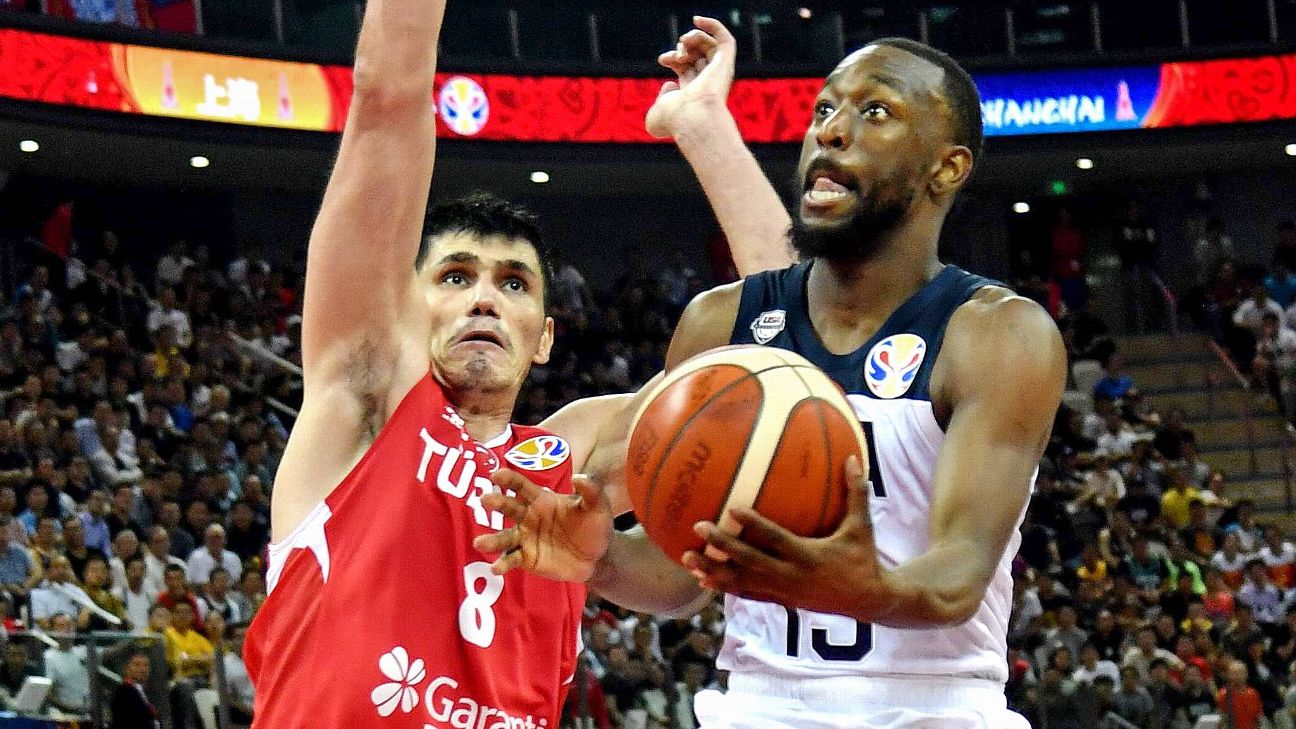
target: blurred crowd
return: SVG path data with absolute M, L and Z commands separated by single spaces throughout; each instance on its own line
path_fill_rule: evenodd
M 90 707 L 85 634 L 104 631 L 152 638 L 159 650 L 127 641 L 110 660 L 124 682 L 101 686 L 116 715 L 128 717 L 135 694 L 177 726 L 193 726 L 222 668 L 235 723 L 250 719 L 253 691 L 239 657 L 244 629 L 265 596 L 263 559 L 274 475 L 300 396 L 300 269 L 272 263 L 254 247 L 218 254 L 178 241 L 161 255 L 141 257 L 109 230 L 77 242 L 57 211 L 30 242 L 10 245 L 24 263 L 0 309 L 0 582 L 7 642 L 0 657 L 0 698 L 14 702 L 27 676 L 42 674 L 54 680 L 47 711 L 82 716 Z M 1056 308 L 1072 360 L 1103 363 L 1086 408 L 1061 408 L 1022 532 L 1010 633 L 1010 702 L 1040 727 L 1189 728 L 1201 715 L 1220 714 L 1240 728 L 1294 726 L 1296 693 L 1290 690 L 1296 647 L 1296 548 L 1198 454 L 1197 435 L 1178 411 L 1158 412 L 1144 399 L 1104 325 L 1072 291 L 1072 305 Z M 554 357 L 531 372 L 518 405 L 517 421 L 534 423 L 575 398 L 634 389 L 661 369 L 672 330 L 685 304 L 710 281 L 680 257 L 650 262 L 634 251 L 606 291 L 595 290 L 572 262 L 557 260 L 549 303 L 558 328 Z M 689 620 L 665 619 L 624 611 L 591 597 L 585 612 L 585 654 L 566 707 L 568 721 L 585 715 L 598 727 L 694 728 L 693 698 L 700 689 L 725 685 L 714 664 L 725 622 L 719 601 Z M 131 687 L 160 680 L 167 690 L 159 701 Z
M 54 681 L 45 709 L 58 716 L 85 716 L 92 707 L 91 686 L 102 686 L 98 702 L 125 717 L 132 708 L 168 718 L 171 726 L 197 726 L 197 707 L 216 686 L 215 672 L 222 669 L 233 721 L 249 722 L 253 693 L 240 657 L 243 630 L 265 598 L 263 551 L 269 539 L 269 492 L 300 395 L 298 285 L 292 273 L 273 268 L 253 249 L 214 263 L 206 250 L 178 242 L 163 255 L 140 260 L 109 230 L 87 242 L 73 241 L 56 213 L 39 232 L 42 239 L 11 243 L 7 251 L 23 263 L 17 284 L 0 305 L 0 599 L 8 642 L 0 672 L 0 697 L 17 709 L 26 676 L 40 673 Z M 119 636 L 102 659 L 122 674 L 120 711 L 113 685 L 90 679 L 87 634 L 101 631 Z M 171 689 L 160 698 L 135 689 L 151 679 Z

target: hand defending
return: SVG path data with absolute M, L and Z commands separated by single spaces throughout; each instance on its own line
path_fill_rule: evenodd
M 502 512 L 515 525 L 495 534 L 478 536 L 474 541 L 474 547 L 484 554 L 501 554 L 492 566 L 492 572 L 501 575 L 519 567 L 540 576 L 560 581 L 585 582 L 590 578 L 598 561 L 607 550 L 613 526 L 613 516 L 603 492 L 584 476 L 573 476 L 574 495 L 561 495 L 540 487 L 514 471 L 501 469 L 492 475 L 492 481 L 501 489 L 512 493 L 491 493 L 482 498 L 484 508 Z
M 647 114 L 645 129 L 656 138 L 670 138 L 676 136 L 682 123 L 689 114 L 705 115 L 719 109 L 724 109 L 734 76 L 736 49 L 736 39 L 720 21 L 695 15 L 694 20 L 696 28 L 681 36 L 676 49 L 662 54 L 658 59 L 659 64 L 675 72 L 678 79 L 664 83 L 658 98 Z

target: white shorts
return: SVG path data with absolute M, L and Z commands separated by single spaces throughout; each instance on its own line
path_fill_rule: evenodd
M 770 729 L 792 727 L 799 729 L 1031 729 L 1026 719 L 1008 709 L 1003 687 L 994 681 L 978 679 L 933 677 L 863 677 L 797 678 L 744 674 L 732 674 L 727 692 L 709 690 L 698 693 L 693 704 L 702 729 Z

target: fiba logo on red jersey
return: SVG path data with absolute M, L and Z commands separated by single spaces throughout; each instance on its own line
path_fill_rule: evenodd
M 438 99 L 438 107 L 442 120 L 454 132 L 463 136 L 472 136 L 478 134 L 485 126 L 489 118 L 490 109 L 489 100 L 483 88 L 475 80 L 462 76 L 456 76 L 449 79 L 441 89 Z

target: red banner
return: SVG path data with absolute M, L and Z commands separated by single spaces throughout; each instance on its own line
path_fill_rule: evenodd
M 350 68 L 223 55 L 75 38 L 0 28 L 0 97 L 125 113 L 326 132 L 342 130 L 354 84 Z M 988 134 L 1056 133 L 1117 128 L 1188 126 L 1296 118 L 1296 55 L 1249 59 L 1174 63 L 1091 72 L 1071 70 L 982 75 L 979 82 L 990 96 L 982 106 Z M 438 112 L 438 137 L 524 142 L 644 143 L 655 141 L 644 130 L 644 117 L 657 95 L 663 79 L 446 74 L 438 75 L 433 100 Z M 803 137 L 822 78 L 737 80 L 729 103 L 746 140 L 760 143 L 799 142 Z M 1064 111 L 1078 108 L 1077 123 L 1070 123 Z

